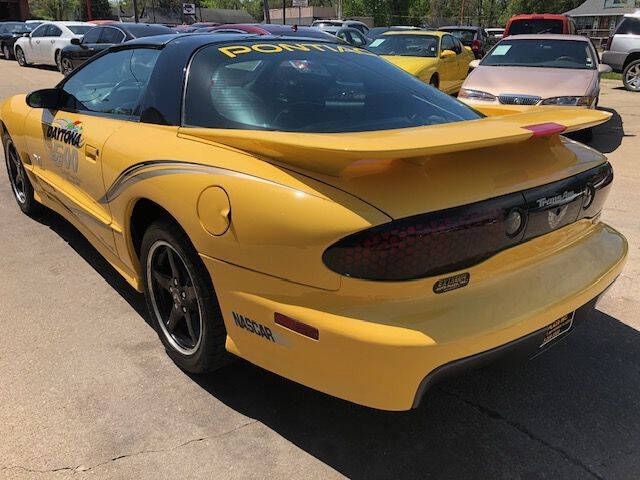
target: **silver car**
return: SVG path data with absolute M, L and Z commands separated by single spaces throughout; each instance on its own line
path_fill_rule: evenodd
M 614 71 L 622 73 L 624 86 L 628 91 L 640 92 L 640 13 L 625 15 L 622 21 L 609 39 L 607 47 L 602 57 L 602 62 L 611 66 Z

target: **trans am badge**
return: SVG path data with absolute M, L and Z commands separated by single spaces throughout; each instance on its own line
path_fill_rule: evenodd
M 52 124 L 44 124 L 45 138 L 49 140 L 45 145 L 49 151 L 49 155 L 54 165 L 61 171 L 61 175 L 65 177 L 70 181 L 76 184 L 80 183 L 79 179 L 77 175 L 78 169 L 78 149 L 84 146 L 83 135 L 83 129 L 82 122 L 78 121 L 73 122 L 65 118 L 59 118 L 54 120 Z

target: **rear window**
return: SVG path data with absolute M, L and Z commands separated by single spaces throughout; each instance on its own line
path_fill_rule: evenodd
M 529 34 L 541 34 L 545 33 L 556 34 L 563 34 L 564 32 L 562 20 L 546 19 L 524 19 L 512 21 L 509 27 L 508 35 Z
M 82 26 L 75 25 L 73 26 L 67 26 L 74 34 L 79 35 L 83 35 L 89 31 L 89 30 L 95 26 L 92 25 L 87 26 L 81 25 Z
M 160 25 L 128 25 L 127 29 L 133 37 L 138 38 L 175 33 L 172 29 L 168 27 Z
M 616 32 L 616 34 L 623 34 L 640 35 L 640 18 L 632 18 L 626 17 L 621 23 Z
M 475 37 L 476 32 L 472 30 L 460 29 L 461 30 L 451 29 L 447 29 L 443 30 L 446 31 L 460 40 L 464 45 L 471 46 L 472 43 Z
M 333 44 L 300 42 L 274 43 L 241 42 L 208 46 L 196 53 L 189 68 L 183 120 L 185 125 L 212 128 L 251 129 L 320 133 L 369 131 L 412 127 L 476 119 L 482 116 L 457 100 L 427 85 L 370 52 L 359 48 Z

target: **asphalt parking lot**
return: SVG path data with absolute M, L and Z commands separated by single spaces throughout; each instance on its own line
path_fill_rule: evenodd
M 72 226 L 51 212 L 32 219 L 21 214 L 12 196 L 3 166 L 0 176 L 0 406 L 0 479 L 108 478 L 119 479 L 304 478 L 336 478 L 541 479 L 640 479 L 640 238 L 640 94 L 627 93 L 617 81 L 604 81 L 599 105 L 614 117 L 596 130 L 592 145 L 608 155 L 617 175 L 603 218 L 629 238 L 631 256 L 622 275 L 601 301 L 593 317 L 562 344 L 515 371 L 494 368 L 443 383 L 432 390 L 418 410 L 401 413 L 375 411 L 326 396 L 242 362 L 204 378 L 190 378 L 172 364 L 145 318 L 144 302 L 89 245 Z M 62 77 L 53 70 L 19 67 L 16 62 L 0 61 L 0 97 L 53 85 Z

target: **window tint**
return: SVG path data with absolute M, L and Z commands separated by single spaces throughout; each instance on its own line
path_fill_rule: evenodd
M 455 51 L 455 47 L 453 38 L 449 35 L 444 35 L 442 38 L 442 46 L 441 51 L 448 50 Z
M 560 34 L 564 33 L 563 23 L 562 20 L 531 19 L 529 20 L 514 20 L 510 25 L 508 33 L 510 35 L 525 34 L 540 34 L 545 33 Z
M 45 24 L 40 26 L 32 32 L 31 37 L 44 37 L 49 25 Z
M 158 56 L 160 50 L 146 49 L 130 49 L 110 53 L 88 64 L 71 76 L 63 86 L 63 91 L 67 94 L 65 110 L 97 112 L 120 115 L 139 115 L 138 107 Z
M 640 19 L 631 18 L 627 17 L 622 22 L 618 28 L 615 34 L 623 34 L 640 35 Z
M 445 30 L 449 32 L 455 37 L 456 37 L 465 45 L 471 46 L 475 38 L 476 32 L 472 30 L 462 29 L 458 30 L 450 29 L 452 30 Z
M 62 30 L 58 27 L 54 25 L 48 25 L 45 33 L 44 36 L 49 37 L 57 37 L 61 36 L 62 32 Z
M 454 43 L 454 50 L 457 54 L 461 54 L 464 48 L 462 44 L 458 39 L 454 37 L 453 39 Z
M 93 44 L 98 43 L 99 38 L 102 31 L 102 27 L 94 27 L 85 34 L 83 39 L 83 43 L 89 44 Z
M 432 88 L 372 53 L 355 47 L 332 44 L 313 44 L 302 42 L 280 42 L 276 44 L 264 42 L 241 42 L 230 45 L 212 45 L 201 50 L 195 55 L 189 68 L 183 117 L 185 125 L 213 128 L 250 129 L 323 133 L 337 132 L 371 131 L 446 123 L 481 118 L 478 113 L 442 92 Z
M 102 35 L 98 43 L 105 44 L 118 44 L 123 42 L 125 37 L 122 31 L 118 30 L 119 29 L 109 27 L 105 27 L 103 30 Z

